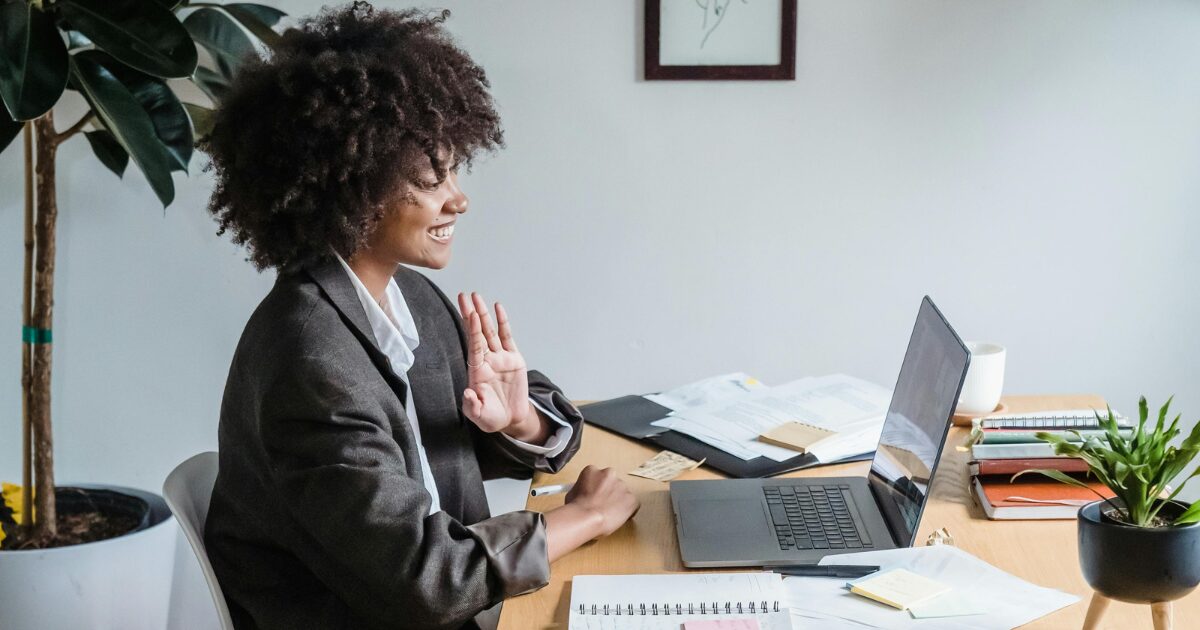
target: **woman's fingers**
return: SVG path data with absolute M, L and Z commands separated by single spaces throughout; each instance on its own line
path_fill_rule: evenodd
M 457 296 L 458 305 L 460 310 L 461 317 L 464 322 L 468 322 L 470 315 L 474 310 L 473 302 L 463 293 L 459 292 Z
M 485 301 L 478 293 L 472 292 L 473 305 L 476 312 L 480 313 L 483 333 L 486 338 L 491 351 L 496 352 L 500 351 L 502 347 L 494 326 Z
M 498 334 L 501 345 L 504 350 L 516 352 L 517 347 L 511 331 L 510 322 L 506 310 L 498 301 L 495 305 L 498 325 Z
M 469 317 L 468 324 L 469 347 L 468 368 L 477 368 L 482 366 L 488 350 L 488 345 L 485 340 L 481 327 L 480 317 L 478 312 L 472 311 Z
M 466 416 L 473 421 L 478 419 L 482 411 L 482 403 L 475 392 L 469 388 L 464 391 L 463 400 L 463 411 Z

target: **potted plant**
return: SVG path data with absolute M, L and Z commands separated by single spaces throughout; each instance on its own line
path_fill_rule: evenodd
M 1083 506 L 1078 513 L 1078 545 L 1082 574 L 1095 592 L 1084 627 L 1095 627 L 1111 599 L 1152 605 L 1156 628 L 1170 626 L 1170 602 L 1191 592 L 1200 582 L 1200 501 L 1189 505 L 1176 499 L 1186 482 L 1200 473 L 1200 467 L 1192 471 L 1173 488 L 1169 486 L 1200 452 L 1200 424 L 1196 425 L 1178 447 L 1171 442 L 1181 433 L 1178 414 L 1168 425 L 1169 400 L 1161 407 L 1154 427 L 1147 427 L 1149 413 L 1145 397 L 1139 400 L 1139 421 L 1131 436 L 1123 438 L 1111 408 L 1106 415 L 1095 414 L 1105 434 L 1085 438 L 1076 431 L 1072 439 L 1040 431 L 1036 437 L 1053 444 L 1056 454 L 1081 458 L 1088 464 L 1090 472 L 1116 495 Z M 1065 483 L 1084 487 L 1088 485 L 1059 471 L 1038 469 L 1018 473 L 1036 472 Z
M 246 56 L 256 53 L 255 39 L 269 47 L 281 36 L 271 29 L 285 14 L 268 6 L 240 3 L 223 5 L 185 0 L 0 0 L 0 150 L 23 145 L 25 170 L 22 395 L 22 484 L 5 486 L 0 505 L 0 603 L 5 629 L 63 627 L 164 627 L 176 533 L 167 508 L 159 495 L 138 490 L 83 484 L 63 488 L 55 485 L 50 405 L 56 221 L 56 154 L 62 143 L 84 136 L 100 163 L 120 177 L 132 159 L 165 209 L 174 199 L 173 171 L 187 172 L 196 139 L 204 135 L 212 121 L 208 104 L 219 100 Z M 55 106 L 68 100 L 83 106 L 84 114 L 60 132 L 54 120 Z M 113 614 L 110 618 L 96 618 L 100 611 Z

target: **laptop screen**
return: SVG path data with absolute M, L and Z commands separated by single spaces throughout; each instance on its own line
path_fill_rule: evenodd
M 930 482 L 943 446 L 969 362 L 969 352 L 929 297 L 925 297 L 921 305 L 892 397 L 877 450 L 872 462 L 869 482 L 898 545 L 911 546 L 928 493 Z

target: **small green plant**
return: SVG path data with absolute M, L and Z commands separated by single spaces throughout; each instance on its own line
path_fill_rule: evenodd
M 1154 430 L 1147 430 L 1148 406 L 1145 397 L 1139 399 L 1139 422 L 1131 437 L 1122 437 L 1115 416 L 1110 407 L 1106 417 L 1096 412 L 1096 417 L 1104 432 L 1103 438 L 1094 435 L 1085 437 L 1075 430 L 1073 439 L 1046 432 L 1037 432 L 1036 437 L 1053 445 L 1056 454 L 1080 458 L 1087 462 L 1091 473 L 1110 489 L 1124 505 L 1119 505 L 1097 493 L 1115 509 L 1118 516 L 1129 524 L 1141 527 L 1156 527 L 1162 525 L 1182 525 L 1200 521 L 1200 501 L 1196 502 L 1171 522 L 1159 517 L 1160 510 L 1169 502 L 1175 499 L 1186 483 L 1200 474 L 1200 467 L 1194 470 L 1173 489 L 1167 485 L 1182 472 L 1200 451 L 1200 422 L 1196 425 L 1178 447 L 1171 445 L 1171 441 L 1181 433 L 1178 414 L 1167 426 L 1166 421 L 1172 398 L 1161 407 Z M 1056 470 L 1033 469 L 1020 472 L 1012 479 L 1029 472 L 1039 473 L 1063 483 L 1091 489 L 1087 484 Z

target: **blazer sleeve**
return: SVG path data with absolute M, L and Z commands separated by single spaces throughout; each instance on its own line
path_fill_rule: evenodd
M 264 393 L 260 430 L 272 487 L 292 517 L 298 535 L 291 550 L 355 611 L 381 627 L 403 620 L 407 628 L 458 628 L 475 614 L 506 598 L 545 586 L 550 578 L 543 515 L 525 510 L 465 525 L 441 511 L 428 515 L 431 499 L 419 478 L 419 463 L 407 461 L 376 398 L 343 382 L 333 359 L 307 356 L 290 364 Z
M 530 470 L 557 472 L 565 466 L 580 448 L 583 430 L 583 417 L 579 411 L 553 382 L 535 369 L 528 372 L 530 398 L 543 407 L 558 412 L 559 416 L 572 427 L 572 435 L 565 449 L 553 458 L 523 449 L 497 433 L 487 434 L 468 421 L 476 435 L 478 457 L 482 476 L 486 479 L 500 477 L 528 477 Z

